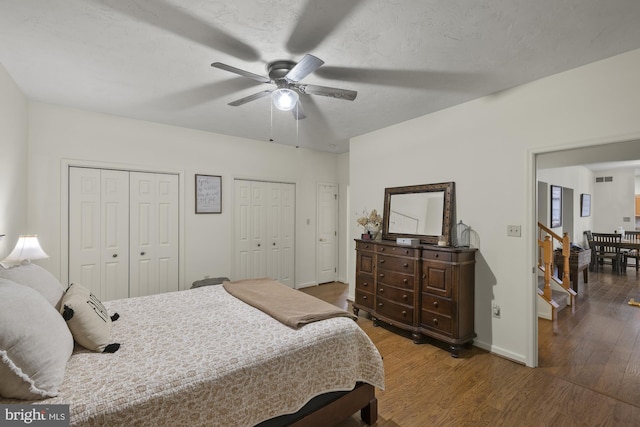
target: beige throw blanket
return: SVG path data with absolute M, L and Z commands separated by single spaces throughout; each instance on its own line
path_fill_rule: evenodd
M 355 320 L 355 316 L 344 310 L 310 295 L 290 288 L 276 281 L 266 278 L 227 282 L 226 280 L 223 284 L 224 289 L 230 294 L 244 302 L 260 310 L 286 325 L 296 329 L 305 324 L 335 317 L 349 317 Z

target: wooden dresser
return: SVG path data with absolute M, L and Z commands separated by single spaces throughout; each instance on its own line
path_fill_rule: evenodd
M 458 357 L 460 346 L 472 342 L 475 337 L 474 322 L 475 249 L 444 247 L 430 245 L 404 246 L 392 241 L 376 241 L 356 240 L 356 280 L 354 312 L 357 316 L 360 309 L 371 314 L 375 327 L 382 321 L 411 332 L 415 343 L 423 342 L 424 335 L 449 343 L 452 357 Z

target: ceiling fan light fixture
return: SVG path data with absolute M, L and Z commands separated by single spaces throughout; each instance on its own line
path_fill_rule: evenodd
M 271 95 L 274 106 L 278 109 L 284 111 L 289 111 L 293 109 L 296 105 L 298 101 L 299 97 L 296 91 L 286 88 L 277 88 Z

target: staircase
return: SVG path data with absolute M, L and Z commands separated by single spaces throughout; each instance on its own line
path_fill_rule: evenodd
M 538 245 L 539 249 L 538 266 L 539 276 L 538 287 L 537 310 L 539 317 L 551 320 L 555 320 L 558 312 L 568 306 L 572 306 L 575 302 L 576 292 L 571 289 L 570 284 L 569 262 L 570 252 L 570 240 L 566 232 L 563 237 L 561 237 L 542 224 L 538 222 Z M 559 279 L 555 272 L 554 261 L 554 247 L 561 248 L 563 258 L 563 279 Z

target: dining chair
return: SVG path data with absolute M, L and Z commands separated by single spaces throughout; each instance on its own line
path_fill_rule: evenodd
M 640 251 L 637 249 L 631 249 L 623 253 L 623 266 L 625 270 L 628 264 L 628 258 L 635 258 L 635 270 L 638 271 L 639 267 Z M 625 240 L 631 243 L 636 244 L 640 244 L 640 231 L 625 231 Z
M 595 271 L 597 270 L 597 266 L 596 264 L 597 260 L 596 255 L 596 251 L 591 230 L 585 230 L 584 233 L 586 239 L 590 250 L 591 250 L 591 259 L 589 267 L 589 271 Z
M 613 273 L 622 273 L 622 266 L 623 260 L 620 247 L 618 245 L 621 241 L 621 234 L 615 233 L 592 233 L 593 241 L 596 255 L 596 270 L 598 270 L 605 264 L 611 264 Z

